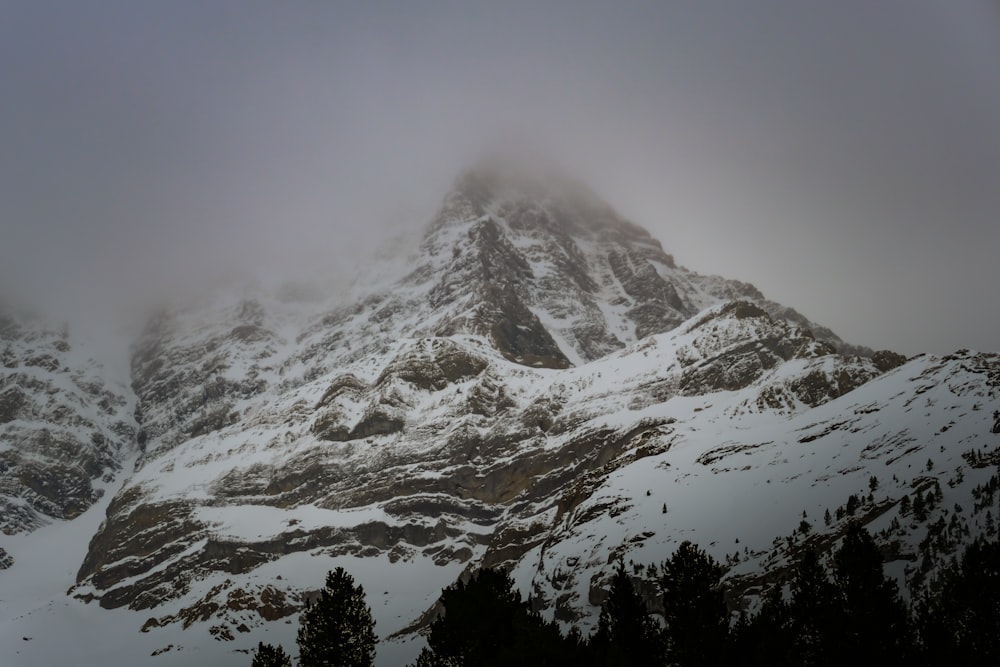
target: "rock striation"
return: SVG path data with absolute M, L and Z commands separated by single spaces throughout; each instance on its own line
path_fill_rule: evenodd
M 48 328 L 38 317 L 29 317 L 12 311 L 0 313 L 0 484 L 0 531 L 8 535 L 29 532 L 56 519 L 72 519 L 88 509 L 102 494 L 101 482 L 109 483 L 131 454 L 135 435 L 134 400 L 129 388 L 110 382 L 101 365 L 73 343 L 69 330 Z M 0 563 L 10 561 L 0 556 Z

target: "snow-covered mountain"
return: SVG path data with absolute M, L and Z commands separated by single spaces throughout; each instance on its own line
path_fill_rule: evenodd
M 894 574 L 914 586 L 979 533 L 995 534 L 993 487 L 1000 456 L 1000 356 L 961 351 L 949 356 L 913 358 L 854 347 L 792 310 L 767 300 L 751 285 L 683 269 L 646 231 L 622 219 L 587 189 L 557 174 L 531 175 L 489 161 L 463 174 L 422 237 L 410 249 L 375 259 L 345 294 L 330 294 L 301 286 L 224 291 L 154 318 L 133 348 L 132 396 L 102 387 L 80 395 L 106 397 L 113 422 L 90 419 L 104 438 L 136 436 L 109 449 L 83 437 L 85 422 L 60 422 L 55 407 L 6 422 L 34 433 L 64 423 L 82 441 L 109 455 L 96 475 L 111 492 L 63 514 L 43 510 L 54 522 L 23 521 L 5 543 L 10 567 L 0 574 L 0 637 L 16 665 L 46 663 L 58 650 L 33 638 L 47 625 L 88 629 L 76 655 L 96 664 L 190 664 L 192 659 L 235 665 L 249 664 L 246 651 L 260 640 L 294 647 L 295 614 L 329 569 L 342 564 L 366 589 L 382 641 L 378 661 L 389 666 L 412 660 L 422 643 L 418 634 L 443 586 L 478 566 L 505 564 L 546 615 L 590 629 L 614 562 L 623 558 L 639 577 L 689 538 L 726 563 L 734 592 L 751 594 L 790 564 L 805 543 L 829 547 L 852 516 L 878 532 Z M 8 506 L 30 506 L 40 482 L 23 467 L 0 469 Z M 46 456 L 34 438 L 6 430 L 0 455 Z M 58 396 L 72 396 L 73 367 L 59 362 L 43 378 Z M 0 405 L 39 405 L 46 386 L 4 379 L 31 396 Z M 30 556 L 58 543 L 73 547 L 35 563 Z M 21 367 L 31 355 L 23 344 L 8 355 Z M 904 507 L 918 497 L 929 500 L 918 516 Z

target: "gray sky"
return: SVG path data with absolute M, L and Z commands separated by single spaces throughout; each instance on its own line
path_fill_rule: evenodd
M 566 164 L 628 218 L 648 228 L 680 263 L 695 270 L 745 280 L 854 342 L 912 353 L 1000 349 L 1000 7 L 992 0 L 680 1 L 639 3 L 575 2 L 113 2 L 7 1 L 0 9 L 0 287 L 47 308 L 100 320 L 170 290 L 196 289 L 238 271 L 346 272 L 381 236 L 426 223 L 457 172 L 495 145 L 528 142 Z

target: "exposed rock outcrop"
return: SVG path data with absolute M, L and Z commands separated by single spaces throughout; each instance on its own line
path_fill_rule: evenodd
M 111 381 L 102 367 L 70 343 L 69 330 L 54 331 L 37 318 L 0 315 L 0 346 L 4 363 L 0 370 L 0 531 L 8 535 L 30 531 L 52 519 L 72 519 L 86 510 L 103 494 L 102 483 L 111 480 L 132 452 L 136 426 L 132 416 L 133 401 L 127 388 Z

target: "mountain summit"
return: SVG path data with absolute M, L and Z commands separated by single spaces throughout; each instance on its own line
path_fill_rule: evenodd
M 1000 425 L 992 409 L 1000 398 L 1000 356 L 968 352 L 912 359 L 853 347 L 745 283 L 696 273 L 678 265 L 645 230 L 623 219 L 586 188 L 560 175 L 537 175 L 491 160 L 461 174 L 417 245 L 375 261 L 339 300 L 298 289 L 225 291 L 197 306 L 160 313 L 133 346 L 131 394 L 111 400 L 109 417 L 134 404 L 133 418 L 114 432 L 135 433 L 134 447 L 103 448 L 116 458 L 84 474 L 117 483 L 103 499 L 88 491 L 84 514 L 48 512 L 49 525 L 23 521 L 5 545 L 2 565 L 28 582 L 45 578 L 65 584 L 55 599 L 20 594 L 22 613 L 0 617 L 0 638 L 21 637 L 86 615 L 96 635 L 125 636 L 126 650 L 111 651 L 99 640 L 81 649 L 86 662 L 131 665 L 154 652 L 158 664 L 186 664 L 194 650 L 217 664 L 245 664 L 245 651 L 262 639 L 291 646 L 296 615 L 333 567 L 343 566 L 366 588 L 381 635 L 379 662 L 398 665 L 414 658 L 442 587 L 480 566 L 505 565 L 543 615 L 590 630 L 616 561 L 628 562 L 638 580 L 686 539 L 699 541 L 725 565 L 734 594 L 752 594 L 793 566 L 802 549 L 831 547 L 853 517 L 877 532 L 900 580 L 914 587 L 990 525 L 983 493 L 1000 458 Z M 72 365 L 55 362 L 32 382 L 13 380 L 33 403 L 77 374 Z M 0 469 L 8 496 L 60 482 L 22 467 Z M 41 433 L 56 417 L 37 409 L 8 420 L 22 434 Z M 60 540 L 77 548 L 48 570 L 30 555 Z M 43 455 L 42 439 L 20 435 L 19 461 Z M 920 519 L 901 508 L 932 491 L 940 497 Z M 46 646 L 28 641 L 21 652 L 27 662 L 52 662 Z M 28 347 L 11 344 L 7 369 L 28 365 Z M 0 598 L 11 599 L 8 577 L 0 580 Z M 100 391 L 81 394 L 83 404 L 102 400 Z M 945 515 L 956 527 L 940 537 Z M 934 535 L 934 553 L 921 551 Z M 73 581 L 58 579 L 69 566 Z
M 516 363 L 538 367 L 563 368 L 590 362 L 650 335 L 670 330 L 707 307 L 727 300 L 744 299 L 756 302 L 777 318 L 812 329 L 837 349 L 849 349 L 835 334 L 812 323 L 798 313 L 766 300 L 753 285 L 712 276 L 703 276 L 679 266 L 643 228 L 625 220 L 587 188 L 551 167 L 530 169 L 499 159 L 485 161 L 461 174 L 423 236 L 417 252 L 400 265 L 400 257 L 392 257 L 392 270 L 379 265 L 368 280 L 360 280 L 369 290 L 354 296 L 371 310 L 345 319 L 343 328 L 377 337 L 380 332 L 391 331 L 394 336 L 445 336 L 462 333 L 488 338 L 496 349 Z M 342 331 L 336 318 L 323 321 L 334 337 Z M 390 284 L 380 282 L 385 275 L 405 276 Z

